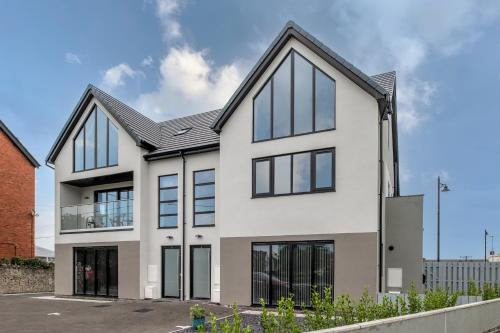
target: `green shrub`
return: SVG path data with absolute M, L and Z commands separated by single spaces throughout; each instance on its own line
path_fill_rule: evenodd
M 446 290 L 440 289 L 439 288 L 435 290 L 429 290 L 425 292 L 425 295 L 423 303 L 423 310 L 425 311 L 429 311 L 444 308 L 448 306 L 448 293 Z
M 399 315 L 399 311 L 397 302 L 393 302 L 388 298 L 390 297 L 384 296 L 382 302 L 382 303 L 377 305 L 376 318 L 377 319 L 383 319 L 392 317 L 397 316 Z
M 48 263 L 40 259 L 36 258 L 26 258 L 28 259 L 23 259 L 23 263 L 22 264 L 27 267 L 34 268 L 41 268 L 45 269 L 51 267 L 51 264 Z
M 302 325 L 305 332 L 306 331 L 311 331 L 335 327 L 335 310 L 334 303 L 332 295 L 331 288 L 325 288 L 322 296 L 315 287 L 312 291 L 311 300 L 311 309 L 304 309 L 305 317 Z
M 302 332 L 296 320 L 295 315 L 295 304 L 292 296 L 288 297 L 287 298 L 283 297 L 278 301 L 277 314 L 275 315 L 271 313 L 266 309 L 264 300 L 262 298 L 260 301 L 262 309 L 261 320 L 260 320 L 262 328 L 265 333 L 298 333 Z
M 377 311 L 378 313 L 377 305 L 373 297 L 369 295 L 367 287 L 365 285 L 363 293 L 356 305 L 356 318 L 358 322 L 362 322 L 374 320 L 377 318 Z
M 197 304 L 196 304 L 192 306 L 191 305 L 189 312 L 190 310 L 190 318 L 193 319 L 205 318 L 206 314 L 206 310 L 204 308 Z
M 398 315 L 407 315 L 409 312 L 408 305 L 405 297 L 401 295 L 398 295 L 397 297 L 398 311 Z
M 482 296 L 483 300 L 489 300 L 497 298 L 497 288 L 492 286 L 489 284 L 485 283 L 482 290 Z
M 17 266 L 21 266 L 23 263 L 23 259 L 21 257 L 15 256 L 11 258 L 11 265 Z
M 479 289 L 476 284 L 475 281 L 471 280 L 469 280 L 467 285 L 468 285 L 467 291 L 467 295 L 470 296 L 479 296 L 480 294 Z
M 339 326 L 344 325 L 348 325 L 352 324 L 356 322 L 354 305 L 349 295 L 341 295 L 334 300 L 335 311 L 335 323 Z
M 231 323 L 227 318 L 217 326 L 217 319 L 215 315 L 211 312 L 211 332 L 214 333 L 252 333 L 253 331 L 251 327 L 249 326 L 242 328 L 242 321 L 238 311 L 238 308 L 236 302 L 233 306 L 233 318 Z M 202 332 L 205 330 L 203 326 Z
M 408 292 L 408 313 L 413 314 L 413 313 L 417 313 L 422 311 L 422 302 L 420 298 L 416 289 L 415 284 L 413 281 Z
M 10 262 L 8 258 L 6 257 L 2 257 L 0 260 L 0 266 L 5 266 L 10 264 Z

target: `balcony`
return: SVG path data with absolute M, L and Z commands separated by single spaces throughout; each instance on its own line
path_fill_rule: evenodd
M 61 233 L 96 231 L 131 229 L 133 226 L 133 199 L 98 202 L 91 204 L 84 204 L 61 207 Z

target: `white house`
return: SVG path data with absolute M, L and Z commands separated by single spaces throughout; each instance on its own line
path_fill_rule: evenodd
M 298 304 L 309 302 L 312 288 L 332 287 L 335 295 L 347 293 L 357 297 L 367 285 L 371 293 L 407 287 L 413 281 L 421 285 L 422 245 L 422 196 L 400 197 L 397 129 L 396 72 L 368 76 L 290 21 L 284 28 L 222 109 L 157 123 L 90 84 L 54 144 L 46 160 L 55 170 L 56 236 L 55 294 L 113 296 L 123 298 L 156 298 L 207 299 L 223 303 L 256 304 L 260 298 L 273 305 L 280 297 L 293 293 Z M 388 269 L 399 272 L 402 283 L 386 283 Z

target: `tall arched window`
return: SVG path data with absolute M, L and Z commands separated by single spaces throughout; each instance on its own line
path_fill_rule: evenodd
M 95 106 L 80 129 L 74 140 L 73 148 L 74 158 L 74 172 L 112 166 L 118 165 L 118 129 L 106 116 L 102 110 Z

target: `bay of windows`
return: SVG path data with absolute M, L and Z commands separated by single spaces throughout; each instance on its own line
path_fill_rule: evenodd
M 253 197 L 260 197 L 286 195 L 317 192 L 333 191 L 335 187 L 334 180 L 334 162 L 335 156 L 333 148 L 312 151 L 260 158 L 253 160 Z
M 159 176 L 159 228 L 173 228 L 177 227 L 178 221 L 178 178 L 177 173 L 173 175 Z
M 335 128 L 335 110 L 336 88 L 335 81 L 295 51 L 292 50 L 259 92 L 254 98 L 253 115 L 254 119 L 253 128 L 253 138 L 254 142 L 316 132 Z
M 110 121 L 99 107 L 95 106 L 91 112 L 80 130 L 74 140 L 74 172 L 105 167 L 114 166 L 118 164 L 118 128 Z
M 215 225 L 215 172 L 214 168 L 209 170 L 194 171 L 194 217 L 193 226 L 211 226 Z

